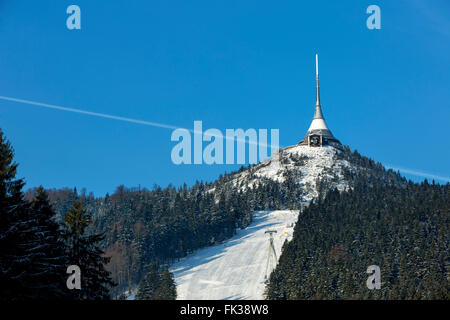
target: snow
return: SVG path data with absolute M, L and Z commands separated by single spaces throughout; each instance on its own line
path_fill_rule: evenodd
M 266 267 L 267 259 L 269 252 L 269 235 L 264 232 L 270 230 L 275 230 L 274 243 L 277 258 L 280 258 L 283 242 L 292 240 L 293 228 L 298 218 L 298 211 L 284 210 L 275 211 L 259 211 L 253 213 L 253 221 L 245 230 L 238 229 L 236 235 L 223 243 L 201 249 L 189 255 L 171 266 L 170 270 L 174 275 L 177 288 L 177 299 L 184 300 L 247 299 L 259 300 L 264 298 Z M 292 146 L 281 150 L 280 154 L 264 161 L 252 168 L 236 174 L 231 183 L 244 189 L 250 187 L 260 179 L 265 178 L 281 182 L 285 180 L 285 172 L 292 170 L 302 172 L 298 177 L 298 182 L 305 191 L 302 201 L 309 202 L 318 196 L 317 191 L 317 181 L 325 179 L 334 187 L 341 191 L 349 189 L 349 185 L 343 176 L 343 168 L 355 169 L 348 161 L 336 159 L 336 154 L 342 151 L 330 146 L 318 148 L 306 146 Z M 137 290 L 127 292 L 128 300 L 134 300 Z M 290 161 L 291 155 L 303 160 L 299 162 Z M 207 191 L 214 192 L 214 188 Z
M 307 192 L 302 200 L 308 202 L 317 197 L 316 186 L 318 180 L 326 179 L 330 181 L 331 185 L 341 191 L 348 190 L 348 182 L 344 180 L 343 173 L 343 168 L 352 168 L 348 161 L 336 159 L 336 154 L 342 151 L 330 146 L 318 147 L 300 146 L 294 146 L 283 149 L 279 157 L 280 161 L 275 161 L 274 158 L 268 159 L 255 167 L 254 177 L 258 178 L 262 177 L 274 180 L 280 182 L 284 181 L 284 172 L 291 170 L 298 170 L 302 173 L 298 182 Z M 294 163 L 284 163 L 283 159 L 287 159 L 292 155 L 304 158 L 304 165 L 298 165 Z M 249 178 L 249 169 L 237 175 L 234 184 L 239 184 L 244 180 Z M 257 182 L 257 179 L 253 179 L 244 184 L 242 188 L 251 187 L 253 183 Z
M 264 232 L 270 229 L 278 231 L 273 239 L 277 257 L 279 259 L 284 241 L 292 239 L 293 227 L 298 217 L 298 211 L 278 210 L 269 212 L 261 211 L 255 212 L 252 224 L 244 230 L 237 230 L 237 234 L 232 238 L 221 244 L 201 249 L 171 266 L 177 286 L 178 299 L 206 300 L 219 299 L 263 299 L 265 286 L 264 281 L 269 245 L 269 236 Z M 339 159 L 335 156 L 340 150 L 330 146 L 318 148 L 306 146 L 293 146 L 283 149 L 272 157 L 251 168 L 236 174 L 234 178 L 230 183 L 243 189 L 249 188 L 263 178 L 283 182 L 285 178 L 285 173 L 289 171 L 294 173 L 295 178 L 304 192 L 301 201 L 309 202 L 318 196 L 317 187 L 317 181 L 328 181 L 328 187 L 334 187 L 341 191 L 349 189 L 349 185 L 343 175 L 344 168 L 355 170 L 348 161 Z
M 277 257 L 281 255 L 281 248 L 285 240 L 291 240 L 294 226 L 298 217 L 298 211 L 280 210 L 276 211 L 263 211 L 255 212 L 253 222 L 245 230 L 238 230 L 236 235 L 224 243 L 201 249 L 171 266 L 171 271 L 174 275 L 177 286 L 178 299 L 185 300 L 248 299 L 263 299 L 263 295 L 265 286 L 264 282 L 269 245 L 269 235 L 265 234 L 265 230 L 276 230 L 277 232 L 274 236 L 274 245 Z

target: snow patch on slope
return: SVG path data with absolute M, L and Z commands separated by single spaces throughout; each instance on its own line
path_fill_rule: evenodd
M 262 211 L 256 212 L 252 223 L 246 229 L 238 230 L 236 235 L 224 243 L 201 249 L 183 259 L 171 267 L 177 286 L 178 299 L 184 300 L 243 299 L 262 299 L 265 286 L 264 281 L 269 243 L 269 236 L 265 234 L 265 230 L 276 230 L 277 232 L 274 237 L 274 244 L 277 257 L 281 255 L 281 248 L 285 240 L 292 239 L 293 229 L 298 217 L 298 211 L 279 210 L 270 212 Z

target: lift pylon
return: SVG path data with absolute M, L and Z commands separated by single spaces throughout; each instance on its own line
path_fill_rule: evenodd
M 274 247 L 273 238 L 273 234 L 278 232 L 275 230 L 269 230 L 265 231 L 265 234 L 269 234 L 269 243 L 267 260 L 266 264 L 265 279 L 267 283 L 269 265 L 270 263 L 270 273 L 272 270 L 276 265 L 277 261 L 276 252 Z

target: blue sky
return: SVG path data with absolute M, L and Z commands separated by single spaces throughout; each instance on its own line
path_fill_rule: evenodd
M 442 177 L 444 182 L 450 175 L 449 119 L 450 115 L 450 3 L 444 0 L 386 1 L 215 1 L 12 1 L 0 0 L 0 96 L 10 97 L 193 129 L 193 120 L 202 120 L 204 129 L 251 128 L 279 129 L 281 146 L 297 144 L 304 136 L 314 113 L 315 93 L 315 52 L 319 55 L 322 106 L 327 123 L 340 141 L 386 165 L 403 169 L 405 173 Z M 240 165 L 174 165 L 169 154 L 176 143 L 170 141 L 172 130 L 44 108 L 0 99 L 0 126 L 13 144 L 21 178 L 25 177 L 28 187 L 43 185 L 47 187 L 85 187 L 99 196 L 112 191 L 119 185 L 152 187 L 155 183 L 159 185 L 193 183 L 197 180 L 214 180 L 221 173 L 236 169 Z M 82 30 L 66 29 L 66 9 L 71 3 L 81 7 Z M 376 3 L 381 9 L 381 30 L 366 29 L 366 7 Z M 422 177 L 407 175 L 417 181 Z

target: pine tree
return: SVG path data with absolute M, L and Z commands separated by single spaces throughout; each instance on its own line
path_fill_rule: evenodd
M 32 252 L 28 240 L 32 238 L 34 234 L 32 223 L 29 213 L 29 204 L 23 200 L 22 189 L 24 185 L 24 180 L 15 178 L 18 164 L 14 162 L 14 152 L 11 145 L 0 129 L 0 237 L 0 299 L 9 300 L 20 300 L 29 298 L 33 296 L 33 291 L 29 289 L 29 283 L 30 279 L 26 271 L 29 265 L 35 256 L 35 252 Z
M 36 289 L 40 298 L 61 298 L 68 297 L 68 291 L 66 285 L 66 278 L 67 258 L 65 254 L 65 247 L 60 236 L 59 224 L 54 220 L 55 214 L 49 202 L 47 194 L 42 186 L 37 189 L 36 195 L 31 204 L 31 213 L 33 216 L 35 236 L 30 242 L 35 249 L 33 250 L 36 256 L 30 266 L 29 274 L 34 274 L 33 280 L 29 284 Z
M 24 184 L 23 180 L 15 178 L 17 166 L 13 161 L 13 149 L 0 131 L 0 260 L 0 299 L 15 300 L 45 299 L 68 298 L 68 291 L 65 285 L 66 277 L 65 269 L 66 259 L 64 252 L 64 244 L 60 241 L 59 224 L 53 220 L 55 214 L 50 205 L 46 194 L 42 188 L 38 188 L 36 197 L 31 204 L 24 200 L 22 190 Z
M 167 267 L 159 267 L 155 264 L 151 264 L 147 273 L 145 277 L 141 281 L 139 285 L 138 292 L 136 295 L 136 300 L 176 300 L 176 287 L 173 276 L 170 272 Z
M 156 264 L 151 264 L 147 273 L 141 281 L 139 285 L 138 291 L 136 295 L 136 300 L 154 300 L 154 296 L 161 283 L 160 278 L 159 269 Z
M 177 295 L 176 290 L 176 286 L 174 281 L 173 274 L 169 271 L 167 267 L 163 267 L 165 268 L 161 268 L 159 275 L 160 279 L 160 285 L 157 291 L 157 293 L 155 299 L 158 300 L 176 300 Z
M 63 219 L 65 223 L 65 229 L 63 233 L 67 248 L 67 256 L 71 265 L 77 265 L 81 271 L 81 290 L 74 290 L 74 298 L 82 300 L 105 300 L 110 298 L 109 293 L 109 289 L 115 285 L 110 276 L 110 272 L 105 269 L 105 265 L 109 263 L 110 258 L 104 256 L 104 252 L 100 249 L 98 243 L 104 239 L 104 234 L 98 234 L 88 235 L 86 229 L 91 223 L 91 215 L 86 212 L 81 202 L 76 202 L 69 210 L 67 214 Z

